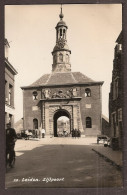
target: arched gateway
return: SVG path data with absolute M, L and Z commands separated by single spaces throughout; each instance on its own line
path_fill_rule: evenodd
M 58 127 L 57 120 L 60 118 L 58 117 L 65 116 L 70 119 L 69 120 L 70 125 L 68 126 L 70 126 L 69 133 L 71 132 L 71 116 L 68 111 L 63 109 L 60 109 L 58 110 L 54 113 L 53 121 L 54 125 L 54 137 L 57 137 L 58 135 Z

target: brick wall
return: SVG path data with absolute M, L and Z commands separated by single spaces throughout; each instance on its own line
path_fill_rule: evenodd
M 82 85 L 83 86 L 73 86 L 75 85 L 71 86 L 51 87 L 47 88 L 51 90 L 51 94 L 60 90 L 63 90 L 63 93 L 67 93 L 65 92 L 71 89 L 69 88 L 77 88 L 77 93 L 78 97 L 82 97 L 82 99 L 80 101 L 80 107 L 79 112 L 82 121 L 82 125 L 79 125 L 83 127 L 83 131 L 82 133 L 86 135 L 95 135 L 100 134 L 101 128 L 101 89 L 100 85 L 90 86 L 89 87 L 91 89 L 91 97 L 85 97 L 85 89 L 88 88 L 88 85 L 87 87 Z M 33 129 L 33 120 L 35 117 L 38 121 L 38 126 L 40 127 L 42 117 L 42 113 L 41 111 L 42 107 L 42 103 L 39 99 L 43 98 L 41 90 L 43 89 L 39 88 L 38 89 L 34 88 L 32 89 L 24 89 L 23 92 L 23 98 L 24 126 L 25 129 Z M 86 117 L 91 117 L 92 121 L 92 128 L 86 128 Z M 37 90 L 38 95 L 38 99 L 37 100 L 33 100 L 33 92 L 36 91 Z M 68 106 L 70 103 L 72 106 L 72 101 L 68 102 Z M 58 106 L 60 103 L 61 102 L 57 102 Z M 47 123 L 47 119 L 45 119 L 46 124 Z
M 87 86 L 80 87 L 81 94 L 82 98 L 81 103 L 82 122 L 85 135 L 95 135 L 100 134 L 101 128 L 101 87 L 97 85 L 96 86 L 92 86 L 86 87 Z M 92 121 L 92 128 L 86 128 L 86 117 L 91 117 Z M 91 92 L 91 97 L 85 97 L 85 90 L 86 88 L 90 88 Z M 91 109 L 90 107 L 91 105 Z

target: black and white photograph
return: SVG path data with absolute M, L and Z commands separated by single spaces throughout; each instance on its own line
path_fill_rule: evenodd
M 122 18 L 122 4 L 45 4 L 37 5 L 5 5 L 5 36 L 4 40 L 5 58 L 5 119 L 6 145 L 5 150 L 6 158 L 5 189 L 16 188 L 123 188 L 123 85 L 123 53 L 122 49 L 123 41 Z

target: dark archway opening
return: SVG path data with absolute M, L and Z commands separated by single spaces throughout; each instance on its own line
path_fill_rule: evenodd
M 33 129 L 38 129 L 38 121 L 35 117 L 35 119 L 33 119 Z
M 58 137 L 58 131 L 62 131 L 64 130 L 68 131 L 69 134 L 71 131 L 70 115 L 67 111 L 63 110 L 60 110 L 58 111 L 54 114 L 54 137 Z

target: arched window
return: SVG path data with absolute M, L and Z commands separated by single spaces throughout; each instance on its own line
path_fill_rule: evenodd
M 60 29 L 60 38 L 62 35 L 62 29 Z
M 59 54 L 59 61 L 62 62 L 63 62 L 63 54 Z
M 65 40 L 65 29 L 63 29 L 63 37 Z
M 38 129 L 38 121 L 35 117 L 35 119 L 33 119 L 33 129 Z
M 86 128 L 92 128 L 92 122 L 91 117 L 86 117 Z
M 38 99 L 38 95 L 37 91 L 34 91 L 33 94 L 33 100 L 37 100 Z
M 69 56 L 70 55 L 66 54 L 66 62 L 69 63 Z
M 91 90 L 88 88 L 86 88 L 85 91 L 85 97 L 90 97 L 91 95 Z

